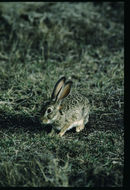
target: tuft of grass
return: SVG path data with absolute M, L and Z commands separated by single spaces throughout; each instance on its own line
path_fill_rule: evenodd
M 0 186 L 45 187 L 119 187 L 123 186 L 124 150 L 124 126 L 123 122 L 124 106 L 124 19 L 124 3 L 120 2 L 116 3 L 109 2 L 99 3 L 94 2 L 78 3 L 59 2 L 19 3 L 12 2 L 8 4 L 4 2 L 0 4 L 0 18 L 1 22 L 0 29 L 0 126 Z M 41 108 L 44 101 L 51 95 L 52 89 L 56 81 L 63 75 L 73 80 L 73 90 L 79 90 L 88 97 L 91 105 L 91 110 L 89 122 L 85 129 L 81 133 L 76 133 L 75 130 L 68 131 L 61 139 L 56 136 L 58 135 L 50 136 L 51 126 L 44 126 L 40 124 L 39 117 Z

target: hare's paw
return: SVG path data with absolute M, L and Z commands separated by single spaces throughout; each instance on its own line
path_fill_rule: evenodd
M 57 135 L 60 137 L 61 137 L 66 133 L 62 131 Z

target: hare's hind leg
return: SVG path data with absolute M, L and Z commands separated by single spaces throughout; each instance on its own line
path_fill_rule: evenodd
M 88 116 L 88 110 L 84 110 L 86 109 L 83 107 L 81 113 L 81 120 L 77 123 L 78 125 L 76 127 L 76 132 L 79 132 L 84 129 L 85 125 L 88 121 L 89 115 Z M 87 113 L 87 114 L 85 113 L 86 111 Z
M 84 129 L 85 126 L 83 120 L 80 120 L 76 128 L 76 132 L 79 132 Z
M 81 120 L 80 125 L 79 124 L 76 128 L 76 132 L 79 132 L 84 129 L 85 125 L 88 121 L 89 117 L 89 115 L 87 115 L 86 114 L 85 119 Z
M 85 125 L 83 124 L 80 125 L 76 127 L 76 132 L 79 132 L 84 129 Z

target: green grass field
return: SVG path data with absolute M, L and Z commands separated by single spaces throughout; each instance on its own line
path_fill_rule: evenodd
M 0 4 L 0 108 L 0 186 L 7 187 L 7 186 L 44 187 L 119 187 L 123 186 L 124 155 L 124 125 L 123 121 L 124 107 L 124 4 L 120 2 L 112 3 L 107 2 L 101 3 L 92 2 L 80 3 L 54 3 L 50 2 L 38 3 L 1 3 Z M 82 132 L 76 133 L 74 129 L 69 131 L 61 138 L 56 135 L 51 136 L 50 133 L 52 126 L 48 127 L 41 124 L 39 120 L 40 111 L 43 103 L 50 96 L 56 81 L 63 75 L 73 80 L 73 89 L 81 91 L 88 97 L 91 107 L 90 118 L 88 124 Z

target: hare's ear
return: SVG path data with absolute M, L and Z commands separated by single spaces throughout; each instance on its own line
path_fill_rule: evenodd
M 69 82 L 66 82 L 64 86 L 59 93 L 57 97 L 57 101 L 62 99 L 66 97 L 66 95 L 67 97 L 70 92 L 72 84 L 72 81 L 67 81 Z
M 59 79 L 55 85 L 51 96 L 51 99 L 56 99 L 57 96 L 61 90 L 62 87 L 64 86 L 66 78 L 64 77 L 63 77 Z

